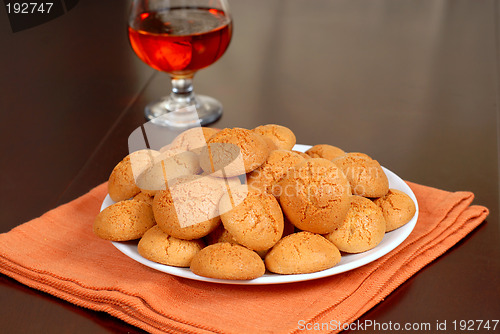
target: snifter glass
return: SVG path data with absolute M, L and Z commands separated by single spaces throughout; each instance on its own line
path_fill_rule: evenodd
M 227 0 L 133 0 L 128 25 L 128 33 L 131 46 L 140 59 L 156 70 L 168 73 L 171 77 L 172 89 L 170 95 L 147 105 L 145 109 L 146 118 L 156 124 L 174 127 L 189 127 L 197 124 L 206 125 L 219 119 L 222 114 L 222 104 L 212 97 L 194 94 L 193 87 L 193 77 L 197 71 L 211 65 L 223 55 L 229 45 L 232 35 L 232 21 Z M 197 113 L 193 113 L 194 107 Z

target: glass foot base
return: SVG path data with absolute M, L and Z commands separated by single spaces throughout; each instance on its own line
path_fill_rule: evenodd
M 148 104 L 145 108 L 145 115 L 148 120 L 157 125 L 178 128 L 187 128 L 197 126 L 204 126 L 212 123 L 218 120 L 222 115 L 222 104 L 212 97 L 201 95 L 195 95 L 195 103 L 190 105 L 181 105 L 169 98 Z

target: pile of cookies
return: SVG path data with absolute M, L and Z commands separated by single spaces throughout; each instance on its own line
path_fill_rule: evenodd
M 139 240 L 138 251 L 144 258 L 166 265 L 191 268 L 193 273 L 209 278 L 247 280 L 262 276 L 267 271 L 277 274 L 299 274 L 316 272 L 330 268 L 339 263 L 342 254 L 364 252 L 377 246 L 387 232 L 398 228 L 410 221 L 416 210 L 415 205 L 408 195 L 396 189 L 389 189 L 389 182 L 380 164 L 364 153 L 349 153 L 330 145 L 315 145 L 304 153 L 293 150 L 296 140 L 294 133 L 284 126 L 269 124 L 252 129 L 228 128 L 220 130 L 202 127 L 184 131 L 169 144 L 158 150 L 139 150 L 125 157 L 112 171 L 108 185 L 109 196 L 116 203 L 106 208 L 96 217 L 93 228 L 95 234 L 101 238 L 114 241 Z

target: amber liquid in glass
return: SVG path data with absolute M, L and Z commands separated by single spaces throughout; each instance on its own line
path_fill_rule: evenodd
M 144 12 L 138 15 L 129 25 L 128 31 L 131 45 L 136 53 L 145 63 L 158 70 L 179 76 L 192 76 L 194 72 L 210 65 L 219 59 L 224 53 L 230 42 L 232 34 L 232 21 L 222 10 L 210 8 L 171 8 L 167 10 L 155 12 Z

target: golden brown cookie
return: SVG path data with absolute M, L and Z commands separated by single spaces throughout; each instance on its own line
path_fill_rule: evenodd
M 331 232 L 341 225 L 346 215 L 350 205 L 351 199 L 351 193 L 349 183 L 340 169 L 332 162 L 328 160 L 320 158 L 311 158 L 295 166 L 280 183 L 281 189 L 281 194 L 279 198 L 283 211 L 292 224 L 301 230 L 323 234 Z
M 394 230 L 406 224 L 412 219 L 416 212 L 416 206 L 412 199 L 405 193 L 396 189 L 389 189 L 388 193 L 382 197 L 374 200 L 374 203 L 381 208 L 386 222 L 386 232 Z
M 208 245 L 220 242 L 238 243 L 232 236 L 224 227 L 221 223 L 216 229 L 204 238 L 204 239 Z M 284 216 L 284 227 L 282 237 L 284 237 L 295 232 L 295 228 Z M 258 253 L 261 258 L 264 258 L 268 250 L 262 251 L 256 251 L 257 255 Z
M 277 150 L 278 148 L 274 142 L 271 138 L 271 137 L 261 135 L 261 138 L 265 141 L 267 146 L 269 150 L 269 152 L 272 152 L 273 150 Z
M 192 260 L 190 268 L 193 273 L 200 276 L 219 279 L 244 280 L 248 280 L 257 278 L 261 276 L 265 273 L 265 266 L 262 260 L 256 252 L 237 244 L 223 242 L 207 246 L 197 253 Z
M 307 154 L 306 153 L 294 150 L 291 151 L 298 154 L 301 156 L 306 159 L 310 159 L 312 157 Z
M 141 191 L 136 195 L 133 198 L 133 200 L 137 201 L 141 201 L 151 206 L 153 206 L 152 205 L 154 198 L 150 193 Z
M 135 180 L 143 171 L 153 164 L 154 160 L 160 153 L 152 150 L 140 150 L 132 153 L 127 156 L 119 163 L 114 168 L 109 178 L 108 187 L 108 192 L 112 200 L 116 202 L 128 199 L 139 193 L 140 189 L 136 185 Z
M 279 197 L 280 193 L 280 188 L 278 184 L 288 172 L 292 168 L 299 163 L 300 163 L 306 160 L 295 152 L 283 150 L 275 150 L 272 151 L 264 164 L 255 170 L 247 174 L 247 183 L 248 185 L 274 195 L 274 196 Z
M 278 202 L 273 195 L 252 189 L 248 192 L 245 186 L 241 186 L 241 188 L 229 193 L 223 195 L 219 203 L 219 210 L 224 227 L 237 242 L 253 250 L 260 251 L 266 250 L 272 247 L 282 236 L 284 227 L 283 214 Z
M 226 190 L 226 180 L 209 176 L 189 175 L 177 178 L 173 185 L 169 187 L 170 191 L 166 190 L 159 190 L 155 196 L 153 203 L 153 210 L 156 221 L 162 230 L 168 234 L 177 238 L 189 240 L 202 238 L 215 229 L 220 222 L 218 207 L 218 202 Z M 231 178 L 229 186 L 232 187 L 239 185 L 239 180 Z
M 294 133 L 288 128 L 280 125 L 274 124 L 268 124 L 259 126 L 252 130 L 253 131 L 269 139 L 271 143 L 271 149 L 273 143 L 275 148 L 276 149 L 287 150 L 291 150 L 296 143 L 296 137 Z
M 207 146 L 202 149 L 200 155 L 200 165 L 205 172 L 212 173 L 212 175 L 220 177 L 224 176 L 231 177 L 245 174 L 257 168 L 264 163 L 269 154 L 269 148 L 261 136 L 249 130 L 240 128 L 228 128 L 222 130 L 211 137 L 207 142 Z
M 207 140 L 216 133 L 220 131 L 219 129 L 204 127 L 196 127 L 187 130 L 178 135 L 172 142 L 168 148 L 169 149 L 180 149 L 184 151 L 191 151 L 197 154 L 199 154 L 202 148 L 207 145 Z M 164 151 L 163 149 L 160 151 Z
M 348 153 L 350 155 L 348 156 L 362 158 L 369 160 L 372 160 L 372 158 L 368 155 L 364 153 L 358 152 L 352 152 Z
M 332 232 L 324 236 L 329 240 L 341 251 L 349 253 L 360 253 L 371 249 L 377 246 L 382 240 L 385 234 L 386 225 L 384 217 L 381 209 L 369 199 L 359 196 L 353 196 L 351 205 L 343 224 Z
M 273 273 L 282 274 L 300 274 L 316 272 L 334 267 L 341 260 L 341 254 L 334 244 L 324 238 L 323 236 L 309 232 L 297 232 L 289 235 L 280 240 L 267 254 L 265 258 L 265 264 L 267 269 Z
M 354 195 L 359 195 L 365 197 L 374 198 L 383 196 L 389 191 L 389 184 L 388 179 L 379 163 L 364 154 L 356 153 L 348 153 L 345 155 L 334 159 L 333 162 L 341 168 L 349 181 L 351 186 L 351 190 Z
M 313 158 L 323 158 L 328 160 L 332 160 L 340 156 L 345 155 L 345 152 L 341 149 L 337 147 L 331 145 L 325 144 L 320 144 L 312 147 L 305 152 L 308 155 Z
M 154 262 L 167 265 L 181 267 L 189 267 L 192 259 L 205 245 L 202 240 L 184 240 L 172 237 L 161 230 L 158 226 L 154 226 L 145 233 L 139 242 L 137 250 L 142 257 Z
M 181 176 L 198 174 L 201 170 L 198 159 L 198 155 L 192 152 L 178 149 L 171 149 L 161 153 L 160 155 L 155 158 L 155 163 L 139 175 L 136 180 L 137 186 L 142 190 L 154 196 L 157 191 L 166 189 L 169 183 Z
M 217 228 L 204 238 L 204 239 L 208 245 L 210 245 L 216 243 L 225 242 L 239 244 L 232 236 L 224 227 L 221 223 Z M 257 254 L 262 258 L 264 258 L 267 253 L 268 250 L 263 250 L 261 251 L 256 251 Z
M 130 200 L 116 203 L 106 208 L 98 214 L 94 222 L 93 228 L 94 234 L 103 239 L 114 241 L 124 241 L 133 240 L 141 238 L 146 231 L 156 224 L 155 223 L 151 206 L 141 201 Z

